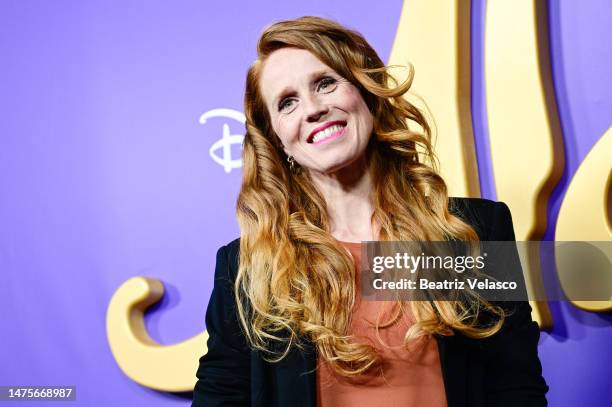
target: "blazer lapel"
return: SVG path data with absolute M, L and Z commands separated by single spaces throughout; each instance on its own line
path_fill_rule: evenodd
M 461 339 L 457 335 L 451 336 L 445 336 L 435 335 L 437 341 L 448 407 L 465 407 L 467 402 L 466 398 L 467 378 L 467 355 L 465 346 L 461 346 Z
M 272 364 L 277 387 L 276 391 L 278 395 L 277 404 L 273 405 L 286 406 L 287 405 L 298 407 L 316 407 L 316 350 L 309 341 L 302 341 L 303 347 L 302 351 L 294 346 L 287 355 L 279 363 Z

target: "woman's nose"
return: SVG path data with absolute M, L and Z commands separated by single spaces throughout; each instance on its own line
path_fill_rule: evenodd
M 329 110 L 328 106 L 315 95 L 308 97 L 305 101 L 304 112 L 306 120 L 310 122 L 319 121 L 321 117 L 325 115 Z

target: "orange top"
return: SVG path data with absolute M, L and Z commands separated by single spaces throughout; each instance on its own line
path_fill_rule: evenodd
M 334 373 L 323 358 L 317 359 L 317 406 L 322 407 L 365 406 L 414 407 L 418 406 L 439 407 L 446 407 L 447 403 L 436 339 L 432 337 L 424 337 L 411 343 L 407 349 L 403 344 L 403 339 L 408 328 L 413 322 L 409 310 L 390 326 L 379 328 L 379 337 L 377 337 L 375 326 L 378 317 L 381 324 L 389 320 L 392 302 L 361 300 L 360 277 L 361 243 L 340 242 L 354 257 L 356 268 L 356 301 L 348 334 L 355 335 L 355 340 L 373 345 L 383 358 L 382 368 L 355 378 L 347 378 Z

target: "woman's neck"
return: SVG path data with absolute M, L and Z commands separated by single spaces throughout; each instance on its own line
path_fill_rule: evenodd
M 330 219 L 331 233 L 337 240 L 348 242 L 354 242 L 370 240 L 377 240 L 378 230 L 373 230 L 371 220 L 373 212 L 372 194 L 373 188 L 371 175 L 364 160 L 360 160 L 332 173 L 321 173 L 311 172 L 311 177 L 314 183 L 326 201 L 328 213 Z

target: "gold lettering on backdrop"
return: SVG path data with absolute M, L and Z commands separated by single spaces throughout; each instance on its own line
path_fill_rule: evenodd
M 108 341 L 114 357 L 122 371 L 131 379 L 146 387 L 161 391 L 176 392 L 191 391 L 195 384 L 195 374 L 198 364 L 198 357 L 207 352 L 206 342 L 208 335 L 206 331 L 180 343 L 169 345 L 159 344 L 149 336 L 144 323 L 144 313 L 147 308 L 160 300 L 164 293 L 164 286 L 159 280 L 141 277 L 133 277 L 122 284 L 114 294 L 108 306 L 106 324 Z
M 485 74 L 492 162 L 498 197 L 509 205 L 513 213 L 517 240 L 539 240 L 546 229 L 546 201 L 560 177 L 563 167 L 562 142 L 558 125 L 549 64 L 546 58 L 546 28 L 543 10 L 536 11 L 534 2 L 522 0 L 517 3 L 491 1 L 487 3 L 485 57 Z M 470 29 L 470 1 L 436 1 L 406 0 L 404 4 L 390 61 L 390 65 L 411 63 L 428 68 L 416 72 L 413 89 L 428 102 L 429 109 L 436 119 L 441 140 L 435 147 L 440 160 L 442 175 L 449 185 L 451 195 L 480 197 L 478 182 L 472 128 L 467 124 L 471 123 L 469 35 Z M 526 281 L 531 293 L 542 290 L 539 254 L 536 249 L 522 259 Z M 544 329 L 553 325 L 546 302 L 532 302 L 534 317 Z M 521 166 L 525 152 L 540 155 L 537 168 Z M 507 78 L 511 78 L 511 90 L 505 94 L 508 86 Z M 408 99 L 419 104 L 412 95 Z M 521 177 L 521 170 L 529 173 Z M 515 111 L 515 104 L 522 107 Z
M 596 242 L 611 242 L 612 236 L 612 127 L 606 131 L 584 159 L 571 181 L 560 208 L 556 229 L 556 241 L 586 241 L 595 242 L 593 246 L 597 248 Z M 556 261 L 558 275 L 561 286 L 568 297 L 572 298 L 571 291 L 583 289 L 592 290 L 596 288 L 582 285 L 596 283 L 598 293 L 612 293 L 612 277 L 609 266 L 612 260 L 608 255 L 607 262 L 608 267 L 599 268 L 573 267 L 566 267 L 566 262 L 561 261 L 561 256 L 557 250 Z M 577 307 L 591 311 L 607 311 L 612 309 L 612 297 L 609 301 L 572 301 Z M 606 254 L 606 250 L 601 250 L 598 254 Z
M 447 182 L 450 196 L 479 197 L 480 191 L 472 125 L 471 103 L 470 34 L 470 11 L 471 1 L 457 0 L 432 1 L 418 0 L 405 0 L 403 6 L 389 62 L 390 65 L 406 65 L 411 62 L 416 68 L 413 85 L 407 99 L 426 112 L 429 120 L 436 127 L 435 148 L 439 160 L 441 175 Z M 428 103 L 426 107 L 420 97 Z
M 490 137 L 495 180 L 499 199 L 507 202 L 513 213 L 517 240 L 538 240 L 546 226 L 546 203 L 563 167 L 562 142 L 558 128 L 549 64 L 547 60 L 545 2 L 522 0 L 514 1 L 488 0 L 487 8 L 485 64 Z M 389 64 L 413 63 L 418 69 L 413 87 L 431 106 L 442 140 L 436 146 L 444 179 L 448 182 L 450 195 L 480 197 L 471 119 L 469 37 L 470 33 L 470 0 L 405 0 Z M 193 390 L 198 357 L 206 352 L 206 331 L 180 343 L 168 346 L 157 343 L 147 334 L 143 318 L 145 309 L 160 300 L 163 294 L 162 282 L 151 278 L 135 277 L 123 284 L 112 297 L 107 312 L 107 336 L 113 354 L 120 368 L 133 380 L 145 386 L 158 390 L 176 392 Z M 609 131 L 605 143 L 597 145 L 589 155 L 585 169 L 580 168 L 578 181 L 573 181 L 559 217 L 557 236 L 569 236 L 569 240 L 576 240 L 576 232 L 583 226 L 576 222 L 588 207 L 594 225 L 607 221 L 608 239 L 610 228 L 610 176 L 606 184 L 603 173 L 612 153 Z M 607 185 L 607 214 L 596 206 L 584 206 L 585 192 L 599 191 L 602 181 Z M 532 255 L 522 260 L 532 284 L 540 278 L 539 258 Z M 546 302 L 534 306 L 534 317 L 543 328 L 551 323 Z M 592 181 L 583 175 L 592 169 L 597 174 Z M 512 81 L 514 88 L 500 82 Z M 423 108 L 415 94 L 413 101 Z
M 543 237 L 547 224 L 547 203 L 551 193 L 561 177 L 564 164 L 562 136 L 557 114 L 547 40 L 548 31 L 546 3 L 536 0 L 519 0 L 513 1 L 493 0 L 487 2 L 485 30 L 485 78 L 492 166 L 498 199 L 507 203 L 513 214 L 517 240 L 537 241 Z M 522 260 L 528 289 L 532 295 L 543 290 L 539 251 L 533 249 Z M 535 317 L 543 329 L 553 326 L 547 302 L 532 302 Z M 543 298 L 540 294 L 532 298 Z

